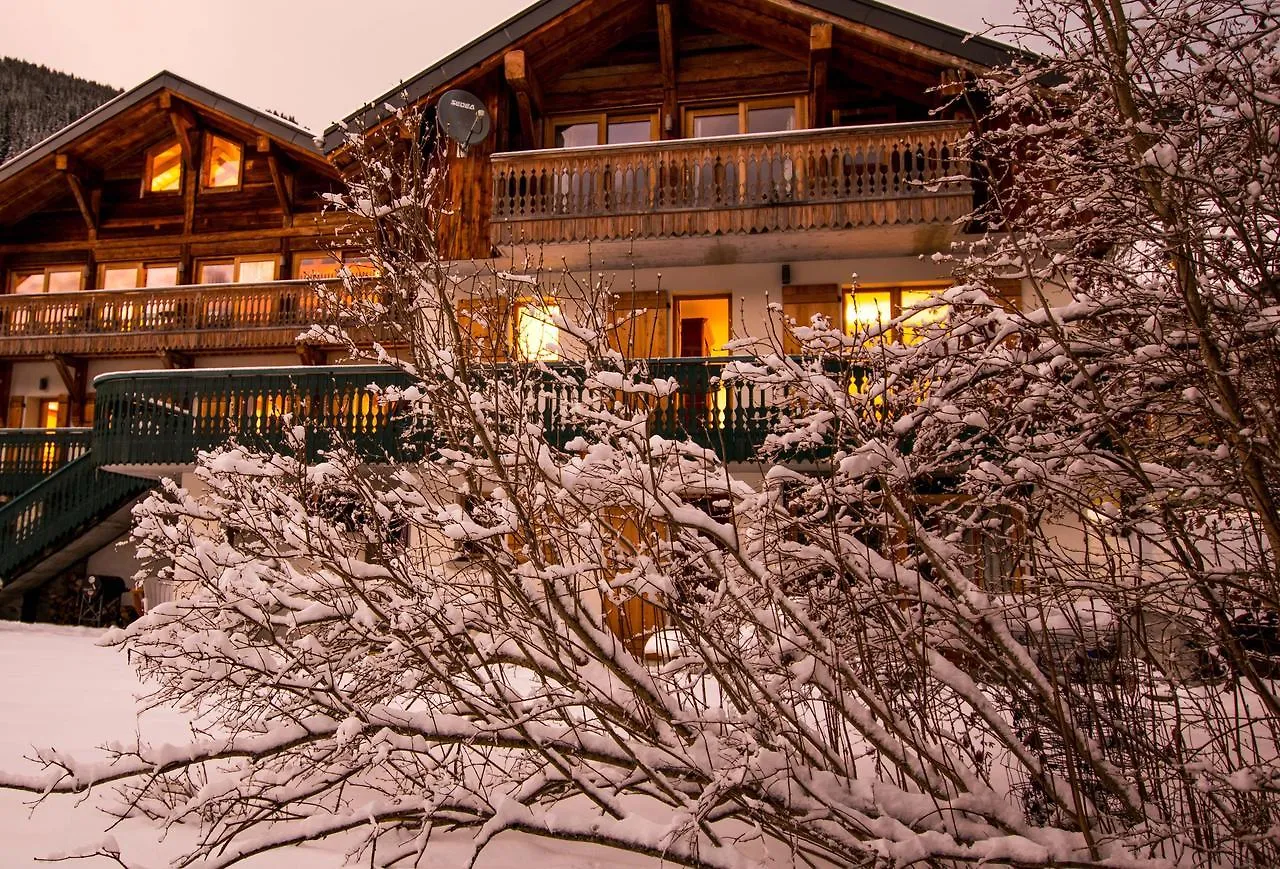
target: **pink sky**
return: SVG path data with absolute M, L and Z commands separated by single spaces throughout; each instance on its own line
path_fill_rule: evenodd
M 0 55 L 14 56 L 127 90 L 164 68 L 247 104 L 290 113 L 312 131 L 319 131 L 527 6 L 527 0 L 314 0 L 303 4 L 279 0 L 219 0 L 215 3 L 150 0 L 0 0 Z M 1015 0 L 972 0 L 966 4 L 941 0 L 896 0 L 895 6 L 963 28 L 981 28 L 983 20 L 1010 22 Z

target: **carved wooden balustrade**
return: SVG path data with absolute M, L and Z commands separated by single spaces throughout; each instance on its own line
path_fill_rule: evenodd
M 281 281 L 251 284 L 226 284 L 130 290 L 102 290 L 34 295 L 0 295 L 0 357 L 42 356 L 46 354 L 99 355 L 150 353 L 158 349 L 188 351 L 293 347 L 298 333 L 319 319 L 321 302 L 311 281 Z
M 971 211 L 973 191 L 967 164 L 957 157 L 957 143 L 970 129 L 964 122 L 928 122 L 852 127 L 596 147 L 495 154 L 492 159 L 494 193 L 490 235 L 494 244 L 571 242 L 927 223 L 953 221 Z

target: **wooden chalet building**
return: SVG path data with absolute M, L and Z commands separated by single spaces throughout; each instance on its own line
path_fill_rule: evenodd
M 323 211 L 323 194 L 340 186 L 346 134 L 397 122 L 386 105 L 433 105 L 448 88 L 465 88 L 484 100 L 494 134 L 451 161 L 448 193 L 455 207 L 442 236 L 450 259 L 508 261 L 530 248 L 559 263 L 626 271 L 651 319 L 650 357 L 671 357 L 672 372 L 705 387 L 735 323 L 764 324 L 769 300 L 803 322 L 817 312 L 850 325 L 889 314 L 948 284 L 948 272 L 925 255 L 949 248 L 978 191 L 954 149 L 975 111 L 964 99 L 965 81 L 1007 57 L 1003 46 L 868 0 L 541 0 L 314 139 L 308 132 L 163 72 L 0 167 L 0 398 L 8 428 L 0 438 L 0 546 L 0 606 L 33 618 L 49 608 L 39 593 L 59 577 L 132 574 L 130 553 L 110 545 L 124 533 L 128 505 L 162 474 L 182 474 L 197 447 L 215 443 L 235 427 L 234 408 L 254 408 L 307 377 L 315 388 L 359 392 L 369 374 L 295 367 L 329 362 L 320 348 L 296 345 L 316 306 L 307 281 L 334 275 L 341 224 Z M 219 407 L 200 419 L 154 409 Z M 146 406 L 153 415 L 140 423 L 121 409 Z M 749 459 L 751 444 L 742 442 L 730 459 Z M 358 250 L 338 255 L 359 269 Z

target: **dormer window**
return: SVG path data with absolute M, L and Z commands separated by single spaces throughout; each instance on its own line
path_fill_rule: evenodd
M 182 172 L 182 155 L 180 143 L 176 142 L 163 143 L 154 147 L 147 152 L 145 182 L 144 190 L 151 193 L 160 193 L 179 192 L 181 188 Z
M 214 134 L 208 134 L 206 138 L 201 183 L 202 187 L 208 189 L 234 189 L 240 187 L 243 158 L 243 150 L 240 144 Z

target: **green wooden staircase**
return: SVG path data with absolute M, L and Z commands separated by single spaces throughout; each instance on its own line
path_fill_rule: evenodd
M 98 456 L 90 449 L 0 507 L 0 601 L 42 584 L 121 535 L 128 527 L 128 507 L 141 495 L 156 485 L 158 481 L 104 471 L 99 467 Z

